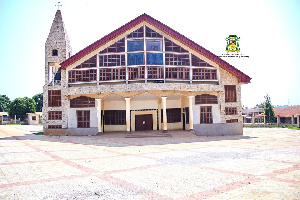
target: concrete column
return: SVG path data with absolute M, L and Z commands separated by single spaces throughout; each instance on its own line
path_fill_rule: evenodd
M 194 96 L 188 96 L 189 102 L 189 122 L 190 130 L 193 130 L 193 100 Z
M 254 126 L 255 120 L 254 116 L 252 116 L 252 126 Z
M 300 128 L 300 115 L 297 115 L 297 127 Z
M 158 120 L 159 127 L 159 130 L 162 130 L 161 125 L 161 100 L 158 100 L 158 118 L 159 122 Z
M 162 101 L 163 113 L 163 132 L 167 132 L 167 121 L 166 106 L 166 101 L 167 97 L 161 97 Z
M 293 127 L 294 123 L 294 115 L 292 115 L 291 120 L 291 124 Z
M 97 116 L 98 132 L 98 134 L 101 134 L 102 132 L 102 125 L 101 112 L 102 108 L 101 107 L 102 103 L 102 99 L 96 99 Z
M 126 104 L 126 128 L 127 132 L 130 132 L 130 98 L 125 98 Z
M 278 114 L 277 119 L 277 125 L 279 128 L 280 122 L 280 116 Z

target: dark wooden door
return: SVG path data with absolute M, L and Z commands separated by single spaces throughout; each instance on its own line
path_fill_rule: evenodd
M 152 114 L 149 114 L 145 115 L 136 115 L 135 118 L 135 130 L 138 131 L 153 130 L 153 121 Z
M 0 125 L 2 125 L 2 116 L 0 116 Z

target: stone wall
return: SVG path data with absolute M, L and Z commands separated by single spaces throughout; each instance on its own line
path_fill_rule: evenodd
M 44 129 L 48 127 L 48 125 L 62 125 L 62 128 L 67 128 L 68 126 L 67 121 L 68 117 L 67 110 L 69 103 L 67 96 L 65 94 L 66 81 L 65 80 L 65 73 L 61 72 L 62 82 L 61 80 L 62 85 L 58 84 L 59 85 L 49 85 L 49 64 L 51 68 L 52 67 L 56 66 L 60 67 L 59 64 L 68 58 L 72 53 L 72 51 L 69 38 L 68 37 L 63 20 L 62 21 L 61 11 L 57 10 L 45 45 L 45 84 L 43 88 L 43 125 Z M 61 90 L 62 94 L 61 103 L 61 107 L 48 107 L 48 90 Z M 62 120 L 54 120 L 48 121 L 48 111 L 62 111 Z M 58 50 L 58 56 L 52 55 L 52 50 Z

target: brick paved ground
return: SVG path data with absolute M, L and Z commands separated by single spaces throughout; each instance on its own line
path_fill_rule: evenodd
M 300 199 L 300 130 L 295 130 L 271 128 L 267 129 L 244 129 L 244 136 L 202 137 L 196 137 L 187 132 L 172 132 L 173 137 L 159 138 L 125 138 L 123 134 L 106 135 L 89 137 L 47 136 L 32 135 L 32 132 L 41 130 L 40 126 L 4 126 L 0 127 L 0 199 L 158 199 Z

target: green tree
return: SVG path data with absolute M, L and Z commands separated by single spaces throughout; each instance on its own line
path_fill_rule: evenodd
M 255 108 L 264 108 L 265 102 L 263 102 L 259 104 L 256 104 Z
M 36 102 L 36 112 L 42 112 L 43 102 L 43 93 L 40 93 L 35 95 L 31 98 Z
M 9 112 L 10 117 L 12 118 L 16 115 L 19 118 L 25 119 L 26 113 L 35 113 L 36 111 L 36 102 L 31 98 L 25 97 L 23 98 L 17 98 L 11 102 Z
M 9 98 L 5 95 L 0 95 L 0 112 L 5 112 L 9 111 L 9 107 L 10 103 L 11 103 Z
M 266 118 L 266 122 L 268 123 L 272 123 L 276 122 L 275 117 L 275 115 L 273 107 L 271 103 L 271 99 L 269 95 L 267 94 L 268 95 L 264 96 L 265 100 L 264 105 L 264 111 Z

